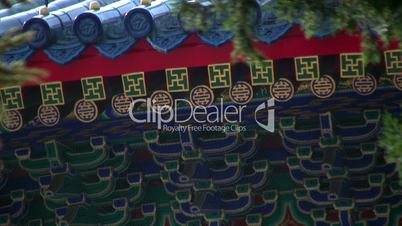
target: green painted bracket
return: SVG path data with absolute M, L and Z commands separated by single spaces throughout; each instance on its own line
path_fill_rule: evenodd
M 179 161 L 177 160 L 172 160 L 174 161 L 169 161 L 165 162 L 164 169 L 168 172 L 174 172 L 179 170 Z
M 354 208 L 354 201 L 351 199 L 338 199 L 340 200 L 336 200 L 333 205 L 334 205 L 334 208 L 338 210 L 350 210 Z
M 220 221 L 224 220 L 225 215 L 223 211 L 221 210 L 217 210 L 215 211 L 210 211 L 204 214 L 204 219 L 209 222 L 214 221 Z
M 325 209 L 315 209 L 312 211 L 312 215 L 311 215 L 312 217 L 315 222 L 318 221 L 324 221 L 326 218 L 326 213 Z
M 265 203 L 275 203 L 278 199 L 278 192 L 275 190 L 271 190 L 269 191 L 264 191 L 263 194 L 263 199 Z
M 79 170 L 86 169 L 91 169 L 99 167 L 102 163 L 107 157 L 107 153 L 106 149 L 97 148 L 92 150 L 88 152 L 70 153 L 67 153 L 67 158 L 72 167 Z
M 195 192 L 196 191 L 209 191 L 214 190 L 214 185 L 212 181 L 213 180 L 205 180 L 203 181 L 199 181 L 195 182 L 193 186 Z
M 240 157 L 238 153 L 234 153 L 232 154 L 226 154 L 224 158 L 225 158 L 224 160 L 226 165 L 229 166 L 239 166 L 240 162 Z
M 176 194 L 176 199 L 179 203 L 183 203 L 190 202 L 191 200 L 191 195 L 190 191 L 177 191 Z
M 312 153 L 312 151 L 311 146 L 304 146 L 302 147 L 298 147 L 296 150 L 296 156 L 300 159 L 311 159 Z
M 157 130 L 152 130 L 154 131 L 145 131 L 143 135 L 143 137 L 146 143 L 157 143 L 159 138 L 159 135 Z
M 381 111 L 379 110 L 365 110 L 364 113 L 364 118 L 368 123 L 373 122 L 378 122 L 380 120 L 381 116 Z
M 293 156 L 291 156 L 287 158 L 287 164 L 290 169 L 296 169 L 300 167 L 300 161 L 297 157 Z
M 327 138 L 321 137 L 320 140 L 319 144 L 321 148 L 330 148 L 339 147 L 340 145 L 340 141 L 341 141 L 338 136 L 334 136 L 333 138 Z
M 370 174 L 369 177 L 369 184 L 370 186 L 374 186 L 378 187 L 383 185 L 385 180 L 385 176 L 382 174 Z
M 251 192 L 251 188 L 249 184 L 244 184 L 240 185 L 237 185 L 235 189 L 235 192 L 238 197 L 247 196 L 249 196 Z
M 319 190 L 320 183 L 318 178 L 307 178 L 309 179 L 304 179 L 304 186 L 306 189 L 307 190 Z
M 307 195 L 307 191 L 305 189 L 301 188 L 302 189 L 295 189 L 293 195 L 294 193 L 295 198 L 299 200 L 302 199 L 304 199 L 308 197 Z
M 345 169 L 330 169 L 327 173 L 327 175 L 328 179 L 343 178 L 347 178 L 348 176 L 348 171 Z
M 10 198 L 14 201 L 23 201 L 25 198 L 25 194 L 24 190 L 20 189 L 19 190 L 15 190 L 11 191 L 10 196 Z
M 183 151 L 181 156 L 184 161 L 197 160 L 201 159 L 202 157 L 202 153 L 199 151 Z
M 361 150 L 362 154 L 366 155 L 371 154 L 373 154 L 377 152 L 377 145 L 374 143 L 362 143 L 361 146 Z
M 390 206 L 386 204 L 382 204 L 384 205 L 376 205 L 374 209 L 374 211 L 376 215 L 376 217 L 388 217 L 390 213 Z
M 264 172 L 268 171 L 269 167 L 269 165 L 268 160 L 258 160 L 253 162 L 253 168 L 255 172 Z
M 259 214 L 250 214 L 246 216 L 246 222 L 248 226 L 260 226 L 262 223 L 262 216 Z
M 281 117 L 280 120 L 279 127 L 282 129 L 294 129 L 295 127 L 295 121 L 296 121 L 295 117 Z

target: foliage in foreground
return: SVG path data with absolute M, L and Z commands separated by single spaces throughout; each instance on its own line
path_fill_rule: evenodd
M 386 157 L 388 161 L 396 163 L 397 171 L 401 177 L 402 175 L 402 164 L 401 166 L 402 158 L 402 122 L 398 118 L 394 117 L 388 112 L 384 117 L 384 121 L 383 134 L 379 142 L 380 146 L 386 150 Z M 400 181 L 402 184 L 402 177 Z
M 47 74 L 42 70 L 33 68 L 27 68 L 24 61 L 18 61 L 8 64 L 0 61 L 0 87 L 15 85 L 21 84 L 27 81 L 36 83 L 40 82 L 40 78 Z M 15 31 L 11 31 L 5 35 L 0 38 L 0 53 L 3 53 L 7 51 L 17 47 L 22 44 L 27 42 L 32 36 L 32 33 L 18 33 Z
M 379 62 L 381 59 L 378 42 L 386 48 L 391 40 L 398 41 L 402 41 L 402 1 L 396 0 L 367 0 L 363 1 L 359 0 L 329 0 L 325 1 L 307 0 L 273 0 L 271 4 L 264 5 L 274 11 L 279 20 L 285 20 L 291 23 L 299 23 L 306 36 L 310 38 L 316 33 L 322 31 L 329 23 L 334 29 L 334 33 L 344 30 L 351 33 L 361 35 L 361 46 L 365 54 L 366 62 Z M 252 60 L 259 60 L 264 56 L 254 48 L 254 39 L 253 32 L 255 28 L 255 10 L 258 2 L 254 0 L 220 0 L 210 1 L 213 3 L 205 7 L 205 1 L 201 0 L 197 1 L 178 0 L 174 0 L 176 5 L 176 9 L 187 26 L 203 29 L 211 25 L 210 16 L 215 14 L 219 17 L 223 18 L 223 29 L 234 32 L 234 50 L 232 54 L 233 59 Z

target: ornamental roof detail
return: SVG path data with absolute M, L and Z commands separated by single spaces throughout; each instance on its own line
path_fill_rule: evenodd
M 49 58 L 59 64 L 66 64 L 82 53 L 88 45 L 94 45 L 101 54 L 112 59 L 116 58 L 128 50 L 141 39 L 146 39 L 155 50 L 163 52 L 168 52 L 179 46 L 194 32 L 206 44 L 217 47 L 229 41 L 233 37 L 233 32 L 221 30 L 221 20 L 215 16 L 211 16 L 213 26 L 206 32 L 184 29 L 177 15 L 173 13 L 172 2 L 165 0 L 154 1 L 150 6 L 141 5 L 138 0 L 100 0 L 96 1 L 90 0 L 81 1 L 77 0 L 59 0 L 51 1 L 47 8 L 48 13 L 40 13 L 43 3 L 37 0 L 23 7 L 18 5 L 8 9 L 0 11 L 0 36 L 13 28 L 25 31 L 35 31 L 36 35 L 28 44 L 12 50 L 0 56 L 0 60 L 7 62 L 29 58 L 36 50 L 43 49 Z M 282 37 L 293 25 L 279 20 L 274 13 L 265 7 L 270 1 L 260 2 L 257 24 L 255 28 L 255 38 L 264 43 L 270 44 Z M 321 38 L 333 31 L 329 29 L 316 34 Z

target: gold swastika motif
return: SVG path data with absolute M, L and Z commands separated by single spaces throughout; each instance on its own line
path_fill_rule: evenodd
M 40 85 L 42 104 L 46 106 L 57 105 L 63 105 L 64 103 L 64 97 L 63 93 L 62 84 L 61 82 L 51 82 L 47 83 L 44 83 Z
M 90 77 L 82 78 L 81 80 L 83 96 L 84 100 L 89 101 L 103 100 L 106 99 L 105 89 L 104 88 L 103 77 L 101 76 L 96 76 L 94 77 Z
M 154 112 L 161 113 L 167 113 L 169 110 L 173 105 L 173 100 L 172 96 L 168 92 L 161 90 L 157 90 L 151 95 L 150 99 L 152 104 L 152 108 Z
M 75 103 L 74 110 L 75 115 L 78 120 L 85 123 L 88 123 L 93 121 L 97 118 L 98 114 L 98 110 L 96 104 L 92 101 L 85 101 L 83 98 Z
M 319 78 L 320 71 L 319 70 L 319 63 L 318 56 L 308 56 L 304 57 L 297 57 L 293 60 L 295 60 L 295 65 L 296 79 L 299 81 L 305 81 L 314 80 Z
M 365 75 L 365 68 L 364 64 L 363 55 L 362 53 L 350 53 L 346 54 L 340 54 L 340 66 L 341 68 L 340 73 L 340 77 L 343 78 L 349 78 L 364 77 Z
M 389 50 L 384 52 L 385 58 L 385 62 L 387 75 L 402 75 L 402 50 L 400 49 L 398 50 Z
M 374 76 L 367 74 L 366 76 L 362 77 L 358 77 L 353 80 L 352 86 L 353 88 L 358 94 L 363 95 L 363 96 L 372 94 L 375 90 L 377 86 L 377 82 Z
M 204 85 L 200 85 L 196 87 L 192 89 L 192 90 L 190 93 L 190 100 L 194 106 L 208 106 L 212 104 L 214 100 L 214 94 L 213 92 L 208 86 Z
M 402 75 L 396 75 L 395 77 L 394 75 L 393 83 L 396 89 L 400 90 L 401 92 L 402 90 Z
M 4 129 L 5 129 L 10 132 L 14 132 L 19 130 L 23 125 L 23 120 L 21 114 L 20 115 L 19 111 L 13 110 L 8 110 L 4 112 L 3 113 L 1 119 L 1 123 Z
M 42 105 L 38 108 L 38 112 L 37 114 L 40 122 L 44 125 L 49 127 L 52 126 L 56 125 L 59 122 L 60 118 L 60 113 L 57 107 L 55 106 L 48 106 Z
M 169 92 L 180 92 L 189 91 L 189 84 L 188 73 L 187 68 L 171 68 L 165 70 L 166 76 L 166 78 L 167 88 Z
M 117 94 L 119 95 L 115 95 L 112 99 L 112 107 L 114 111 L 121 115 L 127 115 L 128 113 L 131 102 L 131 98 L 128 97 L 122 94 Z
M 333 78 L 331 76 L 327 75 L 323 75 L 323 76 L 316 80 L 311 81 L 311 89 L 314 95 L 320 98 L 327 98 L 331 96 L 335 91 L 335 82 Z
M 288 79 L 282 78 L 281 78 L 273 84 L 270 88 L 270 92 L 272 97 L 277 101 L 281 102 L 285 102 L 289 100 L 293 97 L 294 93 L 294 89 L 293 85 Z
M 21 87 L 19 86 L 12 86 L 10 87 L 1 88 L 0 90 L 0 93 L 2 104 L 5 110 L 16 110 L 23 109 L 24 107 L 24 103 L 23 101 Z
M 251 78 L 251 82 L 253 86 L 266 85 L 270 85 L 274 83 L 274 72 L 273 61 L 271 60 L 266 60 L 261 63 L 255 62 L 250 63 L 249 65 Z
M 123 74 L 122 77 L 122 82 L 125 96 L 130 97 L 137 97 L 146 96 L 147 94 L 146 90 L 146 86 L 144 74 L 143 72 L 137 72 L 135 73 Z
M 252 99 L 253 95 L 253 91 L 252 86 L 247 83 L 248 82 L 238 81 L 230 90 L 230 98 L 234 103 L 241 104 L 247 104 Z
M 208 71 L 210 88 L 214 89 L 219 88 L 226 88 L 231 87 L 231 68 L 229 63 L 224 63 L 226 64 L 216 64 L 208 65 Z

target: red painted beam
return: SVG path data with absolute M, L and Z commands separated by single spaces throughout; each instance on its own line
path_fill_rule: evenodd
M 114 60 L 109 59 L 99 53 L 93 46 L 89 46 L 80 56 L 69 63 L 65 65 L 59 65 L 50 60 L 43 51 L 37 51 L 34 55 L 28 62 L 28 66 L 38 67 L 47 70 L 50 76 L 43 81 L 65 81 L 78 80 L 82 77 L 103 75 L 101 76 L 114 76 L 126 73 L 141 71 L 145 72 L 149 71 L 162 70 L 173 67 L 192 67 L 203 66 L 214 63 L 231 62 L 230 54 L 233 48 L 232 43 L 227 43 L 217 48 L 212 47 L 202 42 L 196 35 L 193 35 L 177 48 L 167 53 L 162 53 L 157 51 L 145 40 L 141 40 L 131 49 L 121 56 Z M 347 35 L 343 33 L 323 39 L 318 38 L 306 39 L 303 32 L 297 27 L 294 27 L 277 41 L 270 45 L 262 43 L 257 43 L 256 46 L 264 53 L 267 58 L 274 59 L 313 55 L 326 55 L 360 51 L 360 39 L 358 35 Z

